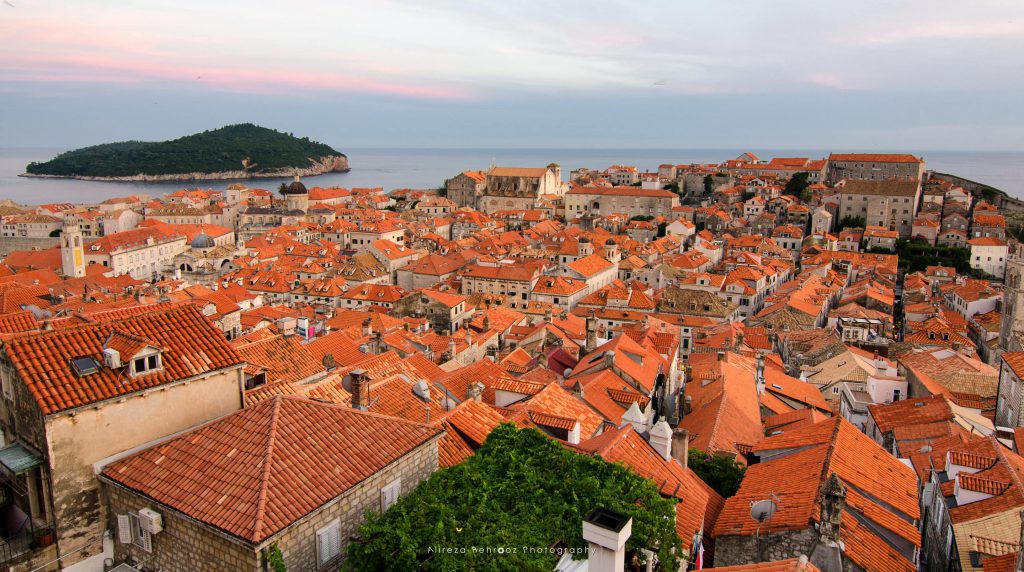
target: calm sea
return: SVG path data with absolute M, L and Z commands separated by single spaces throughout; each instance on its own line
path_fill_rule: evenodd
M 753 151 L 763 158 L 801 156 L 820 158 L 829 155 L 826 150 L 714 149 L 345 149 L 352 167 L 351 173 L 329 174 L 307 179 L 307 186 L 382 187 L 388 190 L 399 188 L 428 188 L 440 186 L 448 178 L 465 170 L 484 169 L 491 165 L 512 166 L 544 166 L 553 162 L 560 164 L 566 178 L 570 170 L 580 167 L 603 168 L 615 164 L 635 165 L 642 170 L 654 170 L 662 163 L 720 162 L 737 156 L 746 151 Z M 158 196 L 185 187 L 224 189 L 231 181 L 155 183 L 115 183 L 17 177 L 29 162 L 47 160 L 63 150 L 32 148 L 0 148 L 0 199 L 6 198 L 22 204 L 37 204 L 53 202 L 95 203 L 111 197 L 144 194 Z M 927 168 L 954 174 L 999 188 L 1016 197 L 1024 198 L 1024 152 L 910 151 L 925 157 Z M 248 186 L 273 189 L 286 179 L 260 179 L 245 181 Z

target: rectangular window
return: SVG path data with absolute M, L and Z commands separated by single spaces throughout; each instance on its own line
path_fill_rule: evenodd
M 401 480 L 399 477 L 381 489 L 381 511 L 384 512 L 398 501 L 401 491 Z
M 337 519 L 326 526 L 316 531 L 316 538 L 318 561 L 318 565 L 322 567 L 329 563 L 340 555 L 340 520 Z

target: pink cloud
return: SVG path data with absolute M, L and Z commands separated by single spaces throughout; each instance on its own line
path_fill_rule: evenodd
M 222 91 L 273 93 L 294 93 L 296 89 L 326 92 L 347 92 L 391 95 L 426 99 L 457 100 L 470 99 L 473 95 L 461 89 L 403 81 L 395 81 L 341 73 L 275 69 L 259 70 L 239 67 L 192 65 L 161 61 L 133 61 L 95 54 L 79 53 L 71 54 L 27 56 L 15 61 L 8 60 L 0 65 L 0 77 L 9 81 L 83 82 L 110 83 L 139 83 L 147 81 L 166 81 L 187 82 Z

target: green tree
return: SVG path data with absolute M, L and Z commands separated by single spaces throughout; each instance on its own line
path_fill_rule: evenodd
M 746 468 L 735 460 L 732 456 L 720 454 L 711 455 L 695 448 L 690 448 L 688 452 L 688 465 L 702 480 L 723 497 L 727 498 L 736 494 L 743 479 Z
M 497 427 L 473 456 L 457 466 L 441 469 L 383 514 L 369 513 L 360 529 L 360 540 L 349 546 L 347 566 L 355 570 L 552 570 L 559 557 L 545 550 L 560 543 L 581 551 L 586 547 L 581 530 L 583 516 L 596 507 L 604 507 L 633 517 L 633 531 L 626 550 L 654 549 L 666 570 L 676 569 L 681 546 L 675 531 L 674 500 L 662 498 L 653 482 L 638 476 L 624 466 L 569 450 L 533 429 L 519 429 L 507 422 Z M 517 552 L 473 552 L 472 547 L 497 548 L 513 547 Z M 542 551 L 524 551 L 522 547 L 537 547 Z
M 703 180 L 703 186 L 705 194 L 709 194 L 713 191 L 714 187 L 714 178 L 711 174 L 706 174 Z
M 807 191 L 810 184 L 808 180 L 809 173 L 805 172 L 797 172 L 790 177 L 785 186 L 784 193 L 785 194 L 799 197 L 806 202 L 810 201 L 809 192 L 807 199 L 804 199 L 804 193 Z
M 846 228 L 865 228 L 866 224 L 866 221 L 864 217 L 860 217 L 849 215 L 842 217 L 837 224 L 835 231 L 838 232 Z
M 664 190 L 668 190 L 676 194 L 680 194 L 680 186 L 678 181 L 674 181 L 664 186 Z
M 274 572 L 287 572 L 286 566 L 283 559 L 283 555 L 277 543 L 273 543 L 267 550 L 266 558 L 270 568 Z
M 666 235 L 667 231 L 667 224 L 669 223 L 663 222 L 658 224 L 657 237 L 663 237 Z

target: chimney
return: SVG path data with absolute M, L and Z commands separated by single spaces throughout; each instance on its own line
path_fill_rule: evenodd
M 371 318 L 367 317 L 362 323 L 362 335 L 367 337 L 372 336 L 373 332 L 372 322 Z
M 744 335 L 743 332 L 737 332 L 735 336 L 735 349 L 738 351 L 741 347 L 743 344 Z
M 467 345 L 472 346 L 473 342 L 472 331 L 467 327 L 465 331 L 465 340 L 467 344 Z
M 765 359 L 763 353 L 758 353 L 756 359 L 756 375 L 755 379 L 757 388 L 759 394 L 762 394 L 764 390 L 766 381 L 764 374 Z
M 454 359 L 456 352 L 456 343 L 454 338 L 450 338 L 448 344 L 448 350 L 447 350 L 451 357 L 451 359 Z
M 597 333 L 597 319 L 594 311 L 592 310 L 586 320 L 586 336 L 585 353 L 591 353 L 596 349 Z
M 429 385 L 426 381 L 421 379 L 413 386 L 412 390 L 414 394 L 422 400 L 429 403 L 431 399 L 430 394 L 430 389 Z
M 547 324 L 552 322 L 553 312 L 551 308 L 552 307 L 547 307 L 545 311 L 544 320 Z
M 672 448 L 673 455 L 685 470 L 688 466 L 688 460 L 689 440 L 688 431 L 683 428 L 676 428 L 672 434 L 673 443 Z
M 604 361 L 606 368 L 611 369 L 614 367 L 615 353 L 612 351 L 606 351 L 603 355 Z
M 365 411 L 369 409 L 369 381 L 367 372 L 362 369 L 355 369 L 350 372 L 351 378 L 351 386 L 352 408 Z
M 623 572 L 625 568 L 625 545 L 631 535 L 632 527 L 632 519 L 625 515 L 603 508 L 595 508 L 583 519 L 583 539 L 588 542 L 588 563 L 587 568 L 589 572 Z
M 620 427 L 625 427 L 627 424 L 632 426 L 637 433 L 644 433 L 647 429 L 647 421 L 646 417 L 641 411 L 637 403 L 633 402 L 624 414 L 621 419 Z
M 725 359 L 726 352 L 723 350 L 719 350 L 717 353 L 717 361 L 724 361 Z
M 485 332 L 490 330 L 490 319 L 488 315 L 484 315 L 483 322 L 483 331 L 486 331 Z
M 673 443 L 673 432 L 671 428 L 665 420 L 661 419 L 649 430 L 648 440 L 650 444 L 662 457 L 666 461 L 672 459 Z
M 819 538 L 810 555 L 810 562 L 822 570 L 843 570 L 842 562 L 840 534 L 841 521 L 846 502 L 846 488 L 834 472 L 823 484 L 819 494 L 820 502 L 820 518 L 817 528 Z
M 466 398 L 474 401 L 481 402 L 482 400 L 482 394 L 485 390 L 485 386 L 480 382 L 474 382 L 469 385 L 466 394 Z

